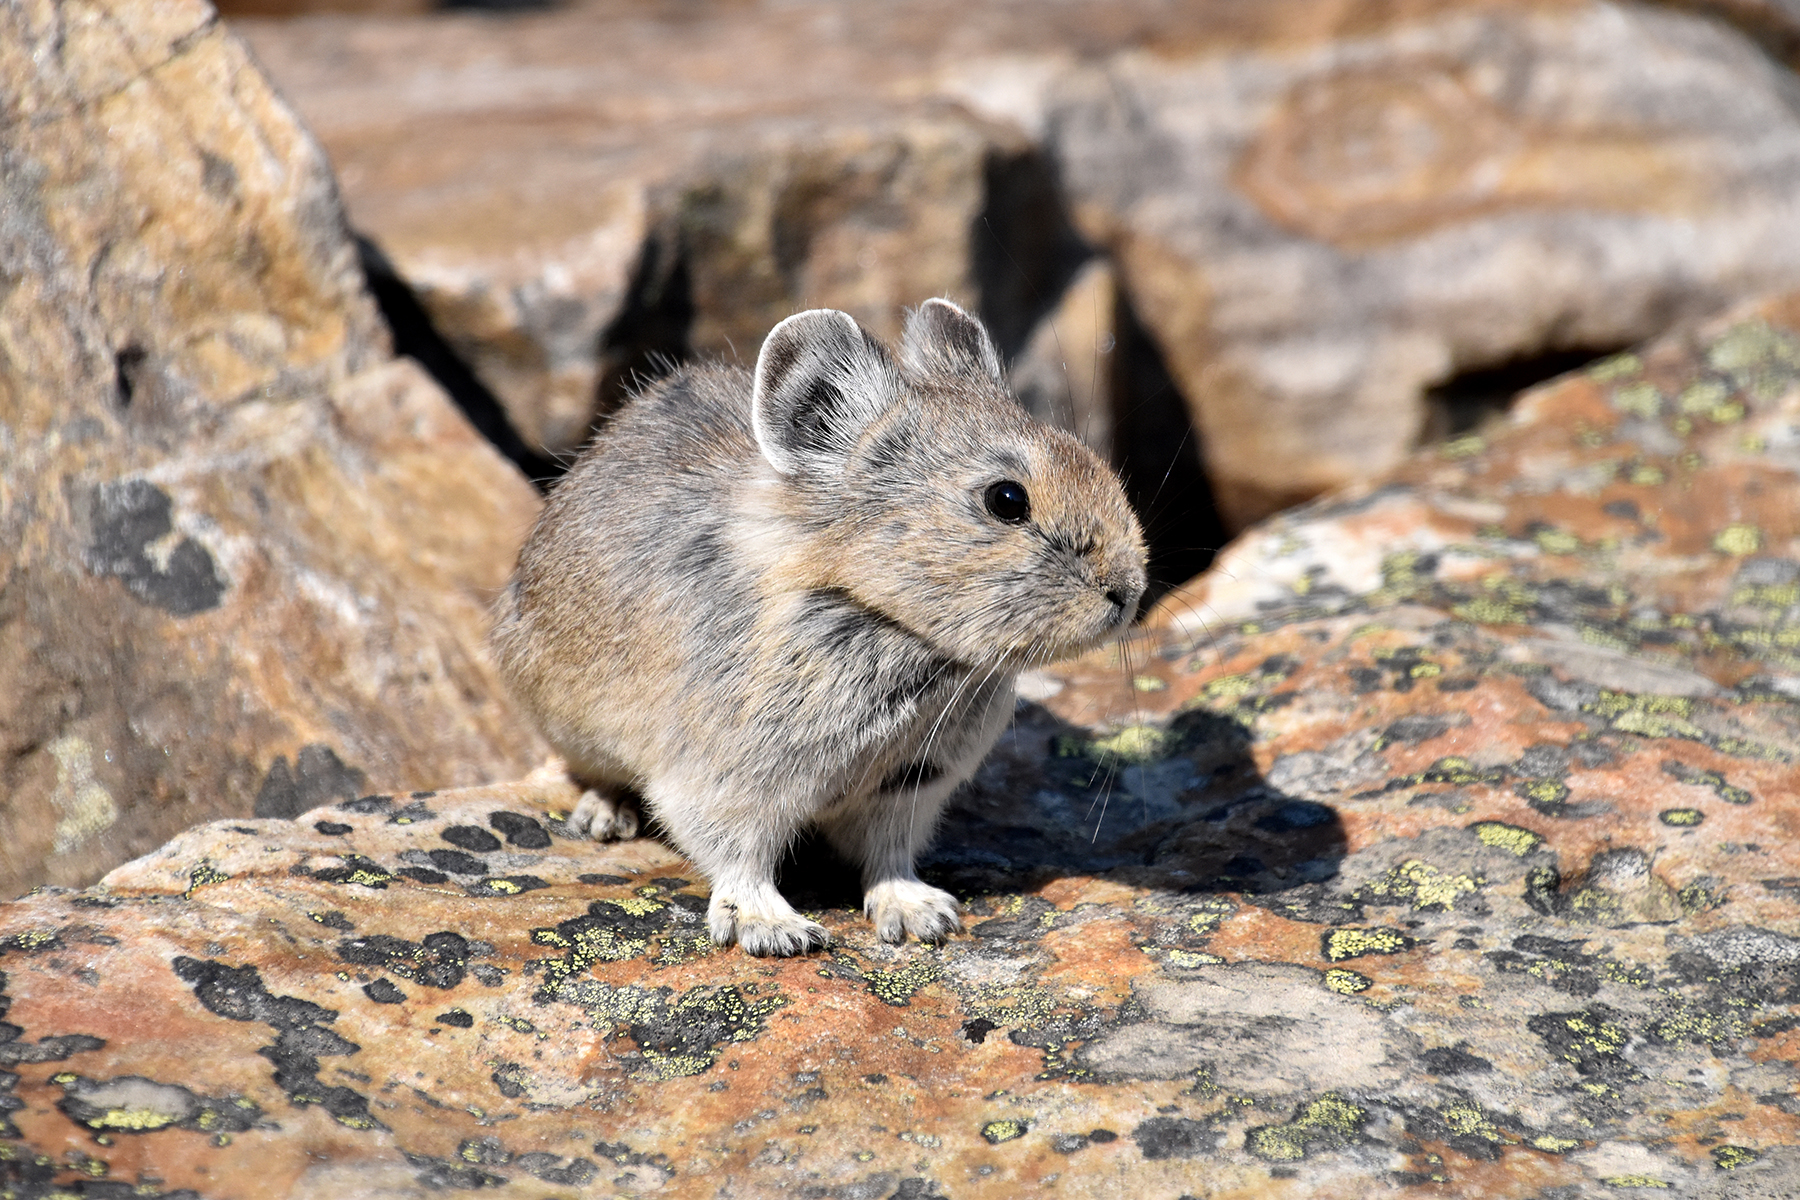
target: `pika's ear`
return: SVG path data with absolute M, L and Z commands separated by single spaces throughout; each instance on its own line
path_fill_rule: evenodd
M 947 372 L 1004 384 L 1004 375 L 997 350 L 987 332 L 978 320 L 947 299 L 935 298 L 927 301 L 908 316 L 902 346 L 902 362 L 911 373 Z
M 780 322 L 765 339 L 757 360 L 752 403 L 752 428 L 763 455 L 780 473 L 794 474 L 802 470 L 836 475 L 862 433 L 898 396 L 899 383 L 891 356 L 846 313 L 823 309 L 802 312 Z

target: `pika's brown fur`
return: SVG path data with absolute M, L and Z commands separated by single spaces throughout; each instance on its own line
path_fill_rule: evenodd
M 556 488 L 522 552 L 492 638 L 505 675 L 588 791 L 570 823 L 600 839 L 636 833 L 636 817 L 620 798 L 630 788 L 711 882 L 710 935 L 756 954 L 790 954 L 825 945 L 825 931 L 793 910 L 772 883 L 779 855 L 810 824 L 863 871 L 866 911 L 884 940 L 943 939 L 960 924 L 955 898 L 918 880 L 912 867 L 951 792 L 973 772 L 1008 720 L 1019 670 L 1089 648 L 1127 626 L 1145 586 L 1142 533 L 1111 470 L 1070 436 L 1034 422 L 1005 389 L 996 352 L 981 325 L 948 301 L 932 300 L 910 316 L 898 361 L 845 314 L 821 309 L 788 318 L 768 335 L 753 375 L 720 365 L 684 369 L 650 388 L 615 417 Z

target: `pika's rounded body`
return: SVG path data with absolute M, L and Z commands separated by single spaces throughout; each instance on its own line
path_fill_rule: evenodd
M 1128 624 L 1144 586 L 1142 535 L 1114 475 L 1072 437 L 1036 424 L 1005 390 L 994 349 L 979 324 L 949 302 L 930 301 L 911 317 L 898 361 L 844 314 L 820 310 L 791 317 L 770 333 L 753 374 L 722 365 L 686 368 L 644 391 L 611 420 L 555 489 L 523 550 L 491 639 L 504 674 L 587 791 L 570 824 L 599 838 L 631 835 L 637 820 L 622 798 L 630 790 L 711 881 L 710 935 L 756 954 L 790 954 L 825 945 L 825 931 L 793 910 L 772 882 L 779 857 L 799 832 L 813 826 L 863 872 L 865 908 L 883 939 L 942 939 L 959 925 L 956 900 L 917 879 L 912 866 L 952 791 L 974 771 L 1009 719 L 1017 671 L 1095 645 Z

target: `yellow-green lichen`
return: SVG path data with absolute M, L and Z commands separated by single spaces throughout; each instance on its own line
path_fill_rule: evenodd
M 1619 388 L 1613 395 L 1613 405 L 1621 411 L 1646 420 L 1653 420 L 1659 415 L 1663 397 L 1655 385 L 1645 382 L 1640 382 Z
M 1664 825 L 1684 828 L 1695 827 L 1701 824 L 1705 816 L 1700 810 L 1692 808 L 1672 808 L 1664 810 L 1659 814 L 1659 818 Z
M 1129 726 L 1109 736 L 1091 741 L 1085 748 L 1087 755 L 1101 765 L 1112 766 L 1143 765 L 1165 758 L 1171 749 L 1167 732 L 1154 726 L 1140 724 Z
M 1710 1153 L 1717 1168 L 1724 1170 L 1733 1170 L 1756 1162 L 1761 1157 L 1755 1150 L 1739 1145 L 1727 1144 L 1713 1147 Z
M 1365 929 L 1345 928 L 1330 930 L 1322 937 L 1322 952 L 1327 961 L 1338 962 L 1369 954 L 1393 955 L 1411 949 L 1412 941 L 1397 930 L 1377 927 Z
M 1330 968 L 1324 972 L 1324 983 L 1327 989 L 1342 995 L 1353 995 L 1366 990 L 1373 984 L 1370 978 L 1352 970 L 1341 968 Z
M 1179 949 L 1170 949 L 1166 955 L 1166 960 L 1170 966 L 1187 969 L 1210 965 L 1218 965 L 1226 962 L 1222 957 L 1213 954 Z
M 1441 453 L 1444 458 L 1452 460 L 1464 459 L 1478 455 L 1486 448 L 1485 439 L 1478 435 L 1471 434 L 1451 439 L 1442 446 Z
M 1258 682 L 1255 674 L 1241 673 L 1221 677 L 1208 682 L 1203 689 L 1204 695 L 1209 699 L 1218 700 L 1238 697 L 1251 693 L 1256 689 Z
M 1473 1137 L 1495 1143 L 1505 1143 L 1509 1141 L 1475 1103 L 1465 1100 L 1458 1100 L 1440 1110 L 1439 1115 L 1454 1135 L 1465 1137 Z
M 1452 911 L 1459 896 L 1475 892 L 1482 881 L 1468 875 L 1451 875 L 1419 860 L 1408 860 L 1365 884 L 1356 894 L 1359 899 L 1367 897 L 1410 904 L 1415 910 Z
M 940 973 L 940 965 L 936 955 L 928 951 L 920 951 L 917 957 L 910 962 L 886 970 L 872 969 L 865 972 L 865 979 L 870 990 L 877 998 L 892 1006 L 905 1006 L 921 990 L 936 980 Z
M 1537 531 L 1533 536 L 1534 542 L 1547 554 L 1563 556 L 1575 554 L 1581 549 L 1581 542 L 1579 538 L 1565 531 L 1550 529 Z
M 184 900 L 190 898 L 199 888 L 224 882 L 232 878 L 229 874 L 215 868 L 209 860 L 203 859 L 189 873 L 189 886 L 183 893 Z
M 1752 555 L 1761 549 L 1764 535 L 1756 525 L 1747 523 L 1735 523 L 1728 526 L 1714 537 L 1712 544 L 1714 549 L 1737 558 Z
M 1671 1186 L 1668 1182 L 1652 1176 L 1640 1174 L 1626 1174 L 1602 1178 L 1602 1182 L 1611 1187 L 1624 1188 L 1642 1188 L 1665 1189 Z
M 1640 373 L 1643 368 L 1642 360 L 1636 354 L 1622 353 L 1608 357 L 1590 365 L 1586 370 L 1589 377 L 1599 382 L 1616 382 Z
M 1270 1162 L 1290 1162 L 1302 1159 L 1319 1146 L 1337 1148 L 1359 1139 L 1362 1127 L 1368 1119 L 1368 1111 L 1333 1091 L 1303 1106 L 1289 1123 L 1252 1128 L 1246 1135 L 1246 1148 L 1258 1157 Z
M 1469 827 L 1484 845 L 1505 850 L 1521 858 L 1527 856 L 1543 844 L 1545 839 L 1540 835 L 1528 829 L 1496 821 L 1480 821 Z
M 981 1126 L 980 1135 L 990 1144 L 998 1144 L 1022 1137 L 1028 1130 L 1028 1123 L 1022 1120 L 1008 1118 L 991 1121 Z
M 1529 1144 L 1535 1148 L 1552 1154 L 1562 1154 L 1579 1147 L 1582 1143 L 1578 1140 L 1547 1134 L 1532 1138 Z
M 1135 690 L 1148 693 L 1159 692 L 1167 689 L 1167 682 L 1155 676 L 1145 675 L 1138 675 L 1133 677 L 1132 683 Z

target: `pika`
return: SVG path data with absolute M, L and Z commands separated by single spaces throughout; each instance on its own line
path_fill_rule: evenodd
M 601 841 L 638 832 L 629 791 L 710 881 L 709 935 L 755 955 L 791 955 L 826 946 L 827 930 L 799 914 L 774 886 L 782 852 L 809 826 L 861 870 L 865 911 L 883 941 L 942 940 L 961 926 L 958 900 L 918 878 L 913 867 L 952 792 L 974 772 L 1009 720 L 1020 670 L 1089 649 L 1127 628 L 1146 586 L 1143 534 L 1114 473 L 1071 435 L 1036 423 L 1007 390 L 998 354 L 979 321 L 940 298 L 910 313 L 897 357 L 843 312 L 816 309 L 787 318 L 769 333 L 752 373 L 721 364 L 683 368 L 638 394 L 597 435 L 550 495 L 499 604 L 492 644 L 507 682 L 586 789 L 568 825 Z

